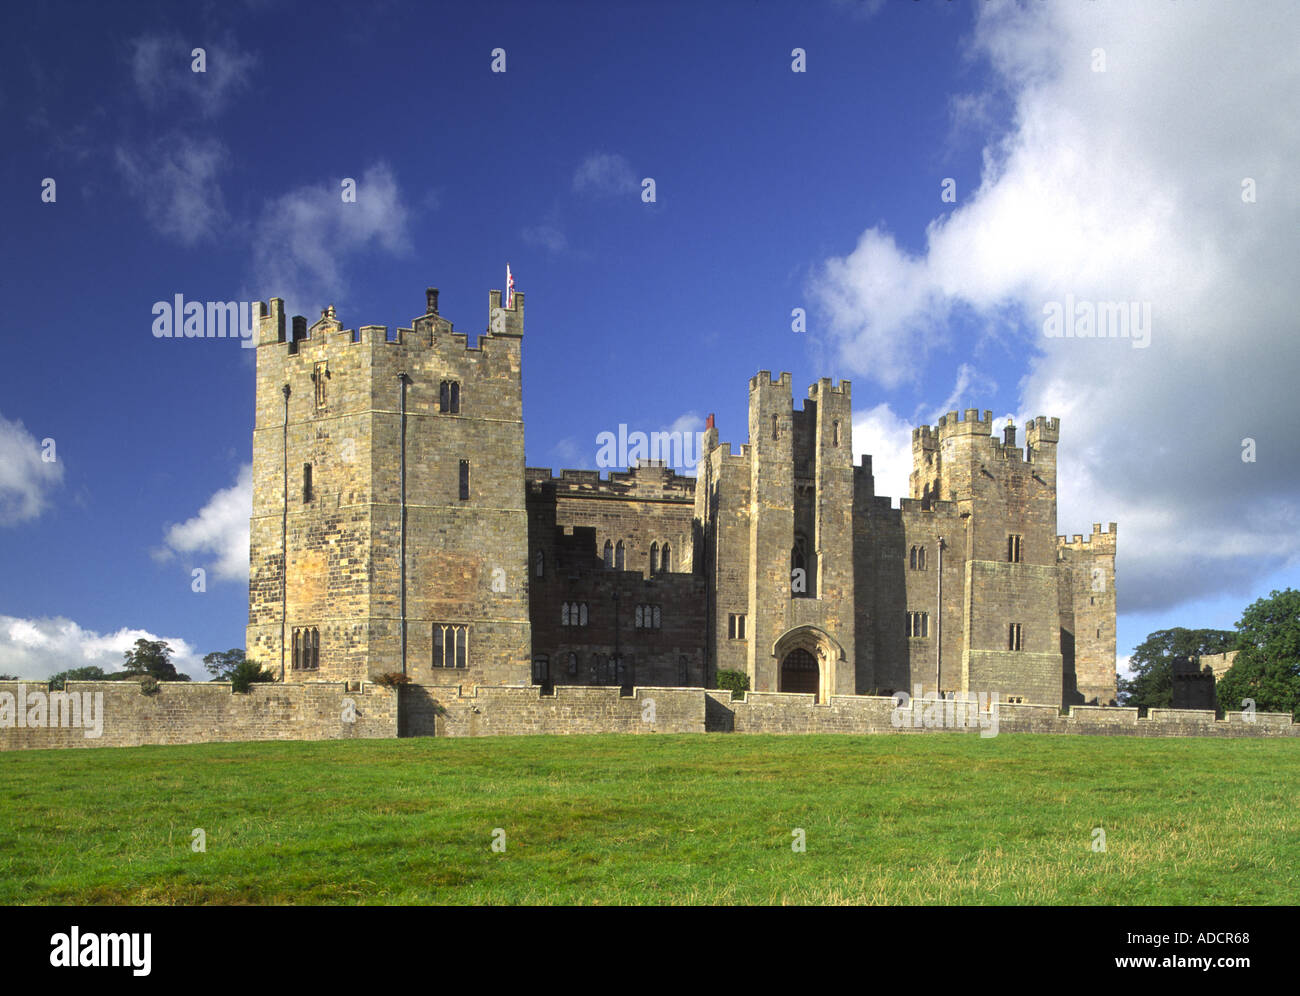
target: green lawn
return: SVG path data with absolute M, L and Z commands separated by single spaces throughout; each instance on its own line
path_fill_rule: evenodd
M 657 735 L 262 743 L 0 753 L 0 902 L 7 904 L 456 903 L 860 903 L 1275 904 L 1300 902 L 1300 831 L 1295 794 L 1300 781 L 1300 740 L 1227 740 L 930 734 L 854 736 Z M 190 849 L 194 828 L 206 831 L 206 853 Z M 791 850 L 796 827 L 806 834 L 806 852 Z M 1096 826 L 1105 830 L 1105 853 L 1092 850 Z M 505 852 L 491 850 L 495 828 L 505 831 Z

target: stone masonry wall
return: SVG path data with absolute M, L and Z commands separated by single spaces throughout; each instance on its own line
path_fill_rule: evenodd
M 230 683 L 160 682 L 157 694 L 145 695 L 136 681 L 67 681 L 65 693 L 79 698 L 77 712 L 69 712 L 63 699 L 56 714 L 48 708 L 52 696 L 45 682 L 0 682 L 0 750 L 275 740 L 305 740 L 394 738 L 398 733 L 398 697 L 392 690 L 368 683 L 353 683 L 351 692 L 347 683 L 253 684 L 248 693 L 232 694 Z M 23 719 L 40 725 L 16 726 L 19 702 L 24 703 Z M 88 694 L 92 709 L 82 712 Z
M 546 734 L 664 733 L 857 734 L 947 732 L 953 726 L 924 727 L 925 702 L 916 703 L 916 726 L 894 726 L 895 700 L 879 696 L 832 696 L 827 704 L 814 704 L 812 694 L 750 692 L 738 702 L 728 690 L 638 687 L 626 696 L 616 687 L 557 686 L 551 696 L 534 687 L 407 685 L 398 692 L 377 685 L 326 683 L 253 685 L 248 694 L 232 694 L 226 683 L 162 683 L 157 694 L 146 697 L 136 682 L 68 682 L 67 693 L 102 695 L 101 736 L 86 737 L 88 723 L 54 725 L 63 713 L 41 712 L 51 699 L 44 682 L 0 682 L 0 750 L 274 740 L 375 739 L 402 736 L 476 736 Z M 1076 706 L 1064 717 L 1054 705 L 998 703 L 998 733 L 1051 733 L 1129 736 L 1271 737 L 1300 735 L 1300 727 L 1287 714 L 1257 713 L 1252 723 L 1236 711 L 1217 721 L 1212 711 L 1154 709 L 1143 719 L 1136 708 Z M 16 726 L 18 697 L 22 695 L 24 719 L 39 719 L 40 725 Z M 983 713 L 968 716 L 966 732 L 976 732 Z
M 467 690 L 459 686 L 407 686 L 402 689 L 403 735 L 472 736 L 539 734 L 650 733 L 705 733 L 705 690 L 688 688 L 635 688 L 631 696 L 624 696 L 617 687 L 556 686 L 553 695 L 542 695 L 539 688 L 478 687 Z
M 999 703 L 997 708 L 998 733 L 1048 733 L 1171 737 L 1184 736 L 1233 737 L 1300 736 L 1300 725 L 1294 724 L 1289 714 L 1255 713 L 1254 722 L 1247 722 L 1243 713 L 1227 713 L 1223 720 L 1216 720 L 1214 711 L 1150 710 L 1148 718 L 1139 718 L 1137 708 L 1074 706 L 1066 717 L 1053 705 Z M 959 732 L 951 727 L 924 727 L 924 702 L 916 703 L 916 726 L 894 726 L 895 703 L 892 698 L 873 696 L 832 696 L 828 704 L 814 704 L 812 695 L 748 692 L 744 701 L 733 701 L 731 691 L 710 690 L 709 729 L 713 732 L 801 734 L 824 733 L 874 734 L 886 733 Z M 977 732 L 978 724 L 968 724 L 965 731 Z

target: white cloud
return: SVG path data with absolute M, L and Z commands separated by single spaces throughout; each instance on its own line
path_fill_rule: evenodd
M 159 559 L 169 559 L 175 555 L 184 555 L 197 562 L 192 566 L 203 566 L 217 579 L 246 582 L 249 576 L 250 520 L 252 505 L 251 464 L 245 464 L 240 469 L 236 483 L 230 487 L 217 491 L 195 516 L 182 523 L 169 526 L 164 537 L 164 547 L 158 554 Z
M 248 87 L 252 70 L 256 63 L 254 55 L 239 48 L 229 35 L 216 40 L 199 36 L 189 42 L 176 35 L 143 35 L 131 41 L 131 71 L 138 93 L 149 107 L 157 109 L 175 100 L 189 100 L 201 114 L 211 117 L 220 112 L 236 94 Z M 193 72 L 195 48 L 204 48 L 204 72 Z
M 551 449 L 552 455 L 558 458 L 561 468 L 580 469 L 594 461 L 594 450 L 588 448 L 584 449 L 576 437 L 565 437 L 557 442 Z
M 0 526 L 15 525 L 38 517 L 48 505 L 50 492 L 63 481 L 63 466 L 58 457 L 57 444 L 53 452 L 55 460 L 46 463 L 42 458 L 42 443 L 26 430 L 21 421 L 9 421 L 0 415 Z
M 520 236 L 524 242 L 533 245 L 539 246 L 553 253 L 559 253 L 566 249 L 568 245 L 566 235 L 554 225 L 543 224 L 523 229 Z
M 572 182 L 573 190 L 580 194 L 587 194 L 597 197 L 611 197 L 639 190 L 640 183 L 627 159 L 619 154 L 597 153 L 588 156 L 575 171 Z
M 291 191 L 273 200 L 262 212 L 253 240 L 254 295 L 264 300 L 277 295 L 285 299 L 287 313 L 314 316 L 321 308 L 342 298 L 346 290 L 343 265 L 348 256 L 377 249 L 399 256 L 410 251 L 409 214 L 392 170 L 383 162 L 372 165 L 356 180 L 356 202 L 343 202 L 341 177 Z
M 1287 166 L 1300 158 L 1300 120 L 1293 114 L 1297 24 L 1284 3 L 1258 3 L 1245 8 L 1159 3 L 979 5 L 973 46 L 995 69 L 990 91 L 1005 88 L 1015 106 L 1011 132 L 988 145 L 979 185 L 959 183 L 959 207 L 928 225 L 923 252 L 909 253 L 884 228 L 868 228 L 849 255 L 825 261 L 812 286 L 845 367 L 889 386 L 919 380 L 931 353 L 970 346 L 948 340 L 947 322 L 959 313 L 1029 357 L 1018 408 L 1062 418 L 1059 488 L 1061 532 L 1086 531 L 1091 521 L 1119 521 L 1119 590 L 1123 610 L 1172 606 L 1210 592 L 1243 591 L 1257 577 L 1300 560 L 1300 469 L 1287 410 L 1300 374 L 1292 300 L 1300 203 Z M 1150 301 L 1153 327 L 1145 350 L 1124 339 L 1046 339 L 1041 330 L 1046 302 L 1075 301 Z M 1257 440 L 1257 463 L 1240 460 L 1244 437 Z M 1256 182 L 1259 203 L 1242 203 L 1244 177 Z M 1105 49 L 1106 72 L 1093 72 L 1094 49 Z
M 854 413 L 852 430 L 856 464 L 860 464 L 862 454 L 872 456 L 872 473 L 874 481 L 874 493 L 879 496 L 887 496 L 895 500 L 909 495 L 909 476 L 912 468 L 911 447 L 912 425 L 894 413 L 888 404 L 882 403 L 866 411 Z
M 214 137 L 192 138 L 174 132 L 143 147 L 116 146 L 116 163 L 133 195 L 142 202 L 146 216 L 155 229 L 188 247 L 223 235 L 229 221 L 218 179 L 229 159 L 225 145 Z
M 13 674 L 25 679 L 40 680 L 71 668 L 97 666 L 110 673 L 122 670 L 125 652 L 134 648 L 137 639 L 164 640 L 172 649 L 172 661 L 178 670 L 196 679 L 209 678 L 202 665 L 202 655 L 184 639 L 158 636 L 147 630 L 124 628 L 105 634 L 83 628 L 66 617 L 48 617 L 29 619 L 0 615 L 0 673 Z
M 669 426 L 663 428 L 659 431 L 674 432 L 704 432 L 705 424 L 704 418 L 694 411 L 688 411 L 677 417 Z

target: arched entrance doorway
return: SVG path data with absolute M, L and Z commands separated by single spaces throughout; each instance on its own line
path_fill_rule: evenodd
M 827 703 L 840 686 L 837 682 L 837 673 L 841 679 L 852 673 L 852 663 L 846 660 L 843 649 L 833 636 L 818 626 L 806 624 L 788 630 L 777 638 L 772 645 L 771 670 L 765 672 L 771 682 L 766 688 L 776 687 L 779 692 L 812 693 L 817 703 Z
M 819 697 L 820 685 L 820 673 L 817 659 L 805 649 L 797 648 L 788 653 L 782 661 L 780 671 L 779 692 L 810 693 Z

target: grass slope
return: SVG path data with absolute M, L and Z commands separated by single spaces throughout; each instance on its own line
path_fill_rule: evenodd
M 1274 904 L 1300 901 L 1300 842 L 1294 792 L 1300 781 L 1300 741 L 931 734 L 916 736 L 608 736 L 258 743 L 0 753 L 0 902 L 7 904 L 555 903 Z M 192 829 L 206 831 L 206 853 L 191 850 Z M 1105 853 L 1093 851 L 1094 827 L 1105 828 Z M 796 827 L 806 833 L 806 853 L 791 850 Z M 505 852 L 490 849 L 495 828 L 505 830 Z

